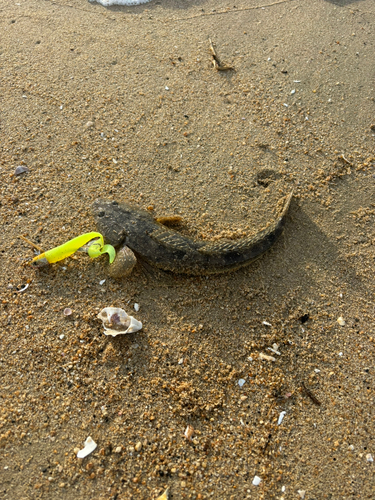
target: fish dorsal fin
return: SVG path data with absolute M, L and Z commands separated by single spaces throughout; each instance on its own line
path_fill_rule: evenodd
M 162 217 L 157 217 L 156 216 L 155 221 L 167 227 L 171 227 L 181 225 L 183 220 L 181 216 L 160 216 Z

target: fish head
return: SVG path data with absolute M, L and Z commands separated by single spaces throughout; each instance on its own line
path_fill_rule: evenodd
M 118 203 L 117 201 L 97 200 L 92 204 L 92 211 L 98 231 L 102 234 L 107 242 L 115 247 L 127 242 L 128 238 L 133 239 L 140 232 L 147 222 L 153 221 L 152 215 L 145 211 L 126 203 Z

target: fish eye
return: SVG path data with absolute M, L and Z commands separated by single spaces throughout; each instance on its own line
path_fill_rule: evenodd
M 117 206 L 118 204 L 118 202 L 116 201 L 112 201 L 112 205 L 113 205 Z
M 98 214 L 98 217 L 104 217 L 105 213 L 104 211 L 100 211 Z

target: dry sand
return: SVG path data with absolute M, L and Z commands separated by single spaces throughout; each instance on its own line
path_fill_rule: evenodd
M 333 499 L 374 498 L 374 315 L 375 182 L 374 43 L 375 3 L 371 0 L 296 0 L 292 1 L 160 0 L 137 7 L 107 8 L 81 0 L 2 0 L 0 8 L 1 130 L 1 332 L 0 497 L 6 499 L 156 499 L 169 485 L 170 499 Z M 107 257 L 92 261 L 83 254 L 39 272 L 27 265 L 35 253 L 19 236 L 24 235 L 46 250 L 95 227 L 89 208 L 95 197 L 131 201 L 144 208 L 152 207 L 156 215 L 183 215 L 185 233 L 195 237 L 210 238 L 254 233 L 276 216 L 280 200 L 295 186 L 295 196 L 283 237 L 267 254 L 249 267 L 234 273 L 209 278 L 177 276 L 138 267 L 128 279 L 116 281 L 109 277 Z M 105 337 L 97 313 L 107 305 L 123 307 L 144 323 L 142 332 L 113 339 Z M 236 71 L 214 71 L 207 39 L 213 39 L 219 58 Z M 77 460 L 76 451 L 90 435 L 99 446 L 88 458 Z M 188 424 L 195 429 L 191 442 L 183 436 Z M 18 165 L 28 166 L 28 174 L 13 175 Z M 277 361 L 261 360 L 261 353 L 273 356 Z M 64 308 L 70 307 L 74 314 L 65 318 Z M 262 480 L 259 486 L 252 485 L 255 474 Z M 276 342 L 280 356 L 269 350 Z

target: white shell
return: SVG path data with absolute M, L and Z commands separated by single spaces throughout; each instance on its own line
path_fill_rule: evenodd
M 84 444 L 85 444 L 85 447 L 81 450 L 79 450 L 77 454 L 77 458 L 84 458 L 94 451 L 96 449 L 97 445 L 91 437 L 89 436 L 86 440 Z
M 97 317 L 103 322 L 104 332 L 105 335 L 110 335 L 114 337 L 120 334 L 124 334 L 136 332 L 142 329 L 142 323 L 133 317 L 128 315 L 124 310 L 120 308 L 110 307 L 106 307 L 99 313 Z
M 261 483 L 262 479 L 259 476 L 255 475 L 252 482 L 253 485 L 257 486 Z

